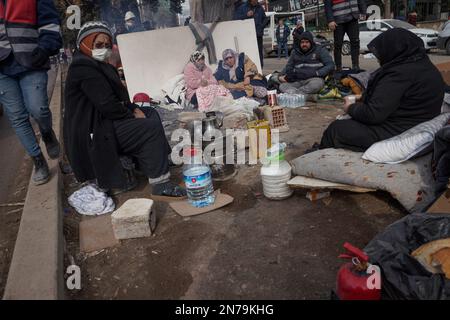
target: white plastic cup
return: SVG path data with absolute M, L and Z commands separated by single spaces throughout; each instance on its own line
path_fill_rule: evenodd
M 354 104 L 356 101 L 356 96 L 354 95 L 351 95 L 347 96 L 347 97 L 349 105 Z

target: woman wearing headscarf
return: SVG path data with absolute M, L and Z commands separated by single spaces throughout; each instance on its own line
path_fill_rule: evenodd
M 231 93 L 235 99 L 243 97 L 253 97 L 259 99 L 257 100 L 265 99 L 267 95 L 267 81 L 259 72 L 254 62 L 244 53 L 237 54 L 233 49 L 227 49 L 222 53 L 223 60 L 219 61 L 218 67 L 215 76 L 219 83 L 231 91 Z
M 205 57 L 202 52 L 196 51 L 191 55 L 190 60 L 184 69 L 184 75 L 187 89 L 186 94 L 186 99 L 197 108 L 201 111 L 207 111 L 211 105 L 216 96 L 226 96 L 230 95 L 229 91 L 222 86 L 219 86 L 210 68 L 205 63 Z
M 101 22 L 88 22 L 80 29 L 77 40 L 77 51 L 69 68 L 66 83 L 65 94 L 64 139 L 67 156 L 78 182 L 97 180 L 99 187 L 109 189 L 126 187 L 126 178 L 119 157 L 125 155 L 136 159 L 140 170 L 147 176 L 154 195 L 174 197 L 185 196 L 185 190 L 170 181 L 168 157 L 170 150 L 160 119 L 156 114 L 147 119 L 142 111 L 131 103 L 126 89 L 122 84 L 116 69 L 108 61 L 112 46 L 112 35 L 107 25 Z
M 351 104 L 346 101 L 344 109 L 353 119 L 334 121 L 326 130 L 323 135 L 320 148 L 343 148 L 355 151 L 364 151 L 376 142 L 393 137 L 421 123 L 432 119 L 440 114 L 444 93 L 445 85 L 440 73 L 427 56 L 422 40 L 413 33 L 405 29 L 395 28 L 382 33 L 369 43 L 368 47 L 380 63 L 380 68 L 372 74 L 361 100 Z

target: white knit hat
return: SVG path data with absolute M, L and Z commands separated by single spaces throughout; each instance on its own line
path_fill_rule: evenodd
M 124 20 L 126 21 L 130 19 L 136 18 L 135 14 L 133 12 L 129 11 L 127 13 L 126 11 L 125 18 Z
M 108 26 L 105 22 L 97 21 L 89 21 L 91 22 L 86 22 L 81 28 L 78 34 L 77 41 L 77 48 L 79 49 L 82 40 L 91 34 L 96 33 L 104 33 L 108 35 L 113 39 L 113 36 Z

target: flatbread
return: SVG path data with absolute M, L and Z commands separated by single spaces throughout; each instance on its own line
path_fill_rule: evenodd
M 450 279 L 450 248 L 445 248 L 440 250 L 434 254 L 433 255 L 432 263 L 441 266 L 441 268 L 447 279 Z
M 448 259 L 450 259 L 450 254 L 447 250 L 443 251 L 443 249 L 450 249 L 450 238 L 443 239 L 432 241 L 423 245 L 414 251 L 410 254 L 417 259 L 429 272 L 434 273 L 443 273 L 441 266 L 443 261 L 447 267 Z

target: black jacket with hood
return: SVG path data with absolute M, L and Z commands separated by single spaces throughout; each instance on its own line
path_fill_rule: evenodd
M 362 101 L 351 105 L 348 111 L 349 115 L 355 120 L 370 126 L 381 136 L 395 136 L 421 123 L 429 120 L 440 114 L 444 93 L 445 85 L 441 75 L 426 54 L 423 41 L 413 33 L 405 29 L 395 28 L 382 33 L 369 43 L 368 47 L 380 62 L 381 67 L 372 74 L 367 89 L 363 94 Z
M 287 82 L 292 82 L 304 80 L 314 77 L 326 77 L 329 73 L 333 71 L 335 66 L 332 58 L 328 51 L 324 48 L 315 44 L 312 33 L 308 31 L 304 31 L 295 41 L 295 47 L 291 54 L 285 69 Z M 300 41 L 307 38 L 311 44 L 311 48 L 307 52 L 303 52 L 300 47 Z
M 77 51 L 69 68 L 65 88 L 64 137 L 66 153 L 78 182 L 97 179 L 100 187 L 107 188 L 120 188 L 127 184 L 120 160 L 113 124 L 113 120 L 130 119 L 134 117 L 130 107 L 130 101 L 127 91 L 123 85 L 115 68 L 110 64 L 97 61 Z

